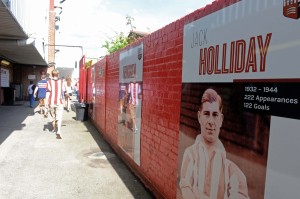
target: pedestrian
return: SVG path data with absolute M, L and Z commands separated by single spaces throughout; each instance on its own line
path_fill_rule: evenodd
M 37 82 L 36 89 L 35 87 L 34 93 L 34 97 L 37 97 L 39 100 L 39 105 L 38 105 L 40 112 L 40 114 L 43 114 L 45 118 L 46 116 L 47 118 L 48 114 L 47 107 L 45 106 L 46 94 L 46 90 L 47 84 L 46 75 L 44 74 L 41 75 L 41 80 Z
M 62 98 L 64 106 L 65 104 L 65 95 L 66 94 L 62 93 Z M 61 79 L 63 83 L 64 84 L 66 84 L 66 81 L 64 75 Z M 64 85 L 64 86 L 65 86 L 66 85 Z
M 79 101 L 79 82 L 77 79 L 76 82 L 74 86 L 74 90 L 76 95 L 76 100 Z
M 29 85 L 28 88 L 27 93 L 28 91 L 29 103 L 31 108 L 35 107 L 34 106 L 34 101 L 35 101 L 34 97 L 34 93 L 35 85 L 34 85 L 32 80 L 31 80 Z
M 69 75 L 66 79 L 66 89 L 65 96 L 66 110 L 69 112 L 71 108 L 71 98 L 73 90 L 72 85 L 72 81 L 70 76 Z
M 52 72 L 52 79 L 51 79 L 47 81 L 46 92 L 46 105 L 49 109 L 52 121 L 52 128 L 53 126 L 52 132 L 56 132 L 56 138 L 58 139 L 62 139 L 61 134 L 61 126 L 64 106 L 63 105 L 63 101 L 62 97 L 64 94 L 66 90 L 63 80 L 59 79 L 59 71 L 55 69 Z
M 237 165 L 227 158 L 225 149 L 219 138 L 220 129 L 222 125 L 224 117 L 222 111 L 223 107 L 221 98 L 215 90 L 211 89 L 207 89 L 204 93 L 201 99 L 201 103 L 197 114 L 201 132 L 196 138 L 195 142 L 185 150 L 183 157 L 179 185 L 184 199 L 222 199 L 226 198 L 235 199 L 249 199 L 246 177 Z

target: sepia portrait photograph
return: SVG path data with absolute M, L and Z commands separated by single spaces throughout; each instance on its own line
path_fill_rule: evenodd
M 264 199 L 264 190 L 266 178 L 266 170 L 268 151 L 270 116 L 258 113 L 245 112 L 242 107 L 243 99 L 242 85 L 237 83 L 183 83 L 182 89 L 180 121 L 178 170 L 177 199 L 222 199 L 226 198 L 235 199 L 247 199 L 251 198 L 260 199 Z

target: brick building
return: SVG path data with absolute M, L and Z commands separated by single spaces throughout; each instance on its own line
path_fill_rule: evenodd
M 55 51 L 54 47 L 55 41 L 55 23 L 56 15 L 55 11 L 54 0 L 44 1 L 35 1 L 31 0 L 27 1 L 5 0 L 0 2 L 0 52 L 1 70 L 2 72 L 0 84 L 1 88 L 0 97 L 0 104 L 13 104 L 13 100 L 22 100 L 26 99 L 28 85 L 30 80 L 33 80 L 35 84 L 40 78 L 41 72 L 49 72 L 54 69 L 55 59 Z

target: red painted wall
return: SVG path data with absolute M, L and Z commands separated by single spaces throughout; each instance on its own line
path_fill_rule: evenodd
M 118 107 L 119 77 L 119 59 L 120 51 L 105 57 L 105 58 L 94 65 L 96 76 L 96 94 L 95 113 L 92 119 L 96 126 L 111 145 L 124 160 L 133 171 L 154 193 L 159 198 L 176 198 L 178 154 L 180 111 L 181 90 L 182 82 L 182 67 L 183 33 L 184 25 L 239 1 L 239 0 L 218 0 L 209 5 L 200 9 L 172 23 L 129 46 L 125 48 L 128 49 L 143 42 L 144 46 L 143 89 L 142 119 L 141 136 L 141 167 L 137 166 L 118 146 L 118 125 L 117 127 Z M 104 71 L 104 75 L 100 75 L 100 68 Z
M 106 100 L 106 110 L 105 114 L 106 120 L 106 136 L 112 143 L 117 144 L 118 133 L 117 132 L 117 120 L 118 110 L 117 108 L 118 104 L 119 82 L 119 52 L 117 52 L 107 57 L 107 63 L 106 61 L 107 66 L 106 79 L 107 77 L 106 84 L 106 90 L 105 94 Z
M 93 67 L 89 67 L 86 71 L 87 72 L 86 76 L 87 80 L 86 79 L 87 85 L 87 103 L 92 103 L 93 99 L 93 76 L 92 76 L 93 74 L 92 73 Z
M 92 108 L 92 114 L 89 115 L 100 132 L 106 132 L 106 114 L 105 116 L 106 110 L 106 62 L 106 58 L 104 58 L 104 59 L 96 63 L 93 67 L 95 71 L 95 101 L 91 108 Z M 88 88 L 89 92 L 93 91 L 91 87 Z M 91 101 L 88 103 L 92 103 Z
M 79 64 L 79 102 L 86 102 L 87 100 L 87 71 L 85 61 L 85 56 L 83 56 L 80 61 Z

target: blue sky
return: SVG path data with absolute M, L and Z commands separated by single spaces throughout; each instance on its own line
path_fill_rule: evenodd
M 101 47 L 105 40 L 116 35 L 116 32 L 124 32 L 126 35 L 129 31 L 130 27 L 126 25 L 126 14 L 134 18 L 133 24 L 137 30 L 148 32 L 149 30 L 152 32 L 202 7 L 214 1 L 212 0 L 128 0 L 67 0 L 62 4 L 63 10 L 61 16 L 61 20 L 59 23 L 60 28 L 56 33 L 56 44 L 69 45 L 76 45 L 83 46 L 83 52 L 88 57 L 99 57 L 105 55 L 105 49 L 101 48 Z M 62 48 L 60 52 L 56 54 L 59 62 L 62 56 L 65 63 L 66 61 L 66 53 L 78 56 L 76 52 L 72 53 L 70 51 L 78 51 L 78 49 L 67 49 Z

